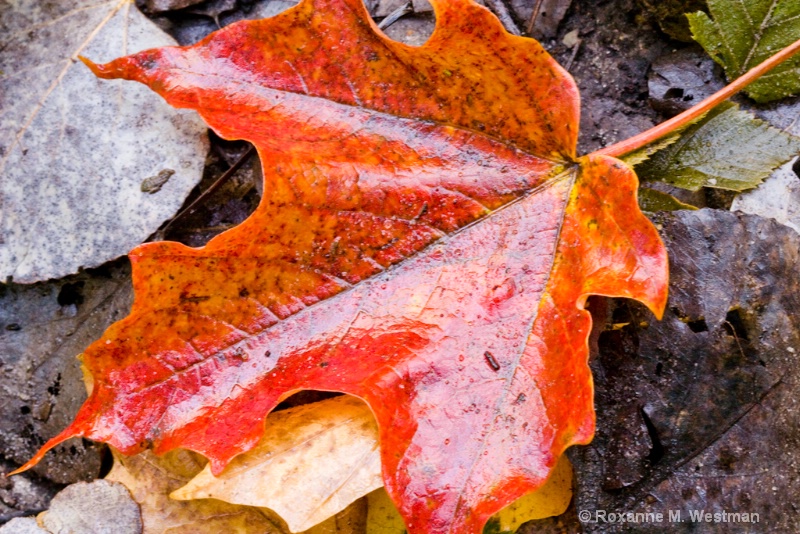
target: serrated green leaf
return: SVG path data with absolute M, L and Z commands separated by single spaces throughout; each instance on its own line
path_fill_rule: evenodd
M 697 207 L 683 202 L 671 195 L 651 188 L 644 187 L 639 189 L 638 194 L 639 207 L 644 211 L 652 212 L 663 211 L 672 211 L 684 209 L 689 210 L 697 210 Z
M 662 150 L 680 139 L 680 132 L 675 132 L 668 135 L 635 151 L 622 156 L 620 159 L 630 166 L 633 167 L 639 165 L 650 158 L 654 154 Z
M 755 187 L 775 169 L 791 159 L 800 152 L 800 139 L 772 127 L 731 103 L 723 103 L 708 114 L 705 119 L 687 128 L 678 141 L 655 153 L 647 160 L 635 167 L 641 181 L 660 181 L 695 192 L 704 186 L 736 191 L 741 191 Z
M 729 79 L 734 79 L 800 38 L 800 0 L 708 0 L 708 7 L 712 16 L 702 12 L 687 15 L 693 36 L 714 59 L 723 66 Z M 795 56 L 762 77 L 745 90 L 750 97 L 759 102 L 767 102 L 800 92 L 800 56 Z

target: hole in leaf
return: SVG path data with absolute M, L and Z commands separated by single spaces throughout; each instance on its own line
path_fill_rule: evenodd
M 656 376 L 661 377 L 662 375 L 663 368 L 663 364 L 660 362 L 658 363 L 657 363 L 655 371 Z
M 729 311 L 726 316 L 725 323 L 723 323 L 723 327 L 728 335 L 736 337 L 741 340 L 749 340 L 746 327 L 741 315 L 739 308 L 734 308 Z
M 684 96 L 684 90 L 681 88 L 671 88 L 666 91 L 665 95 L 664 95 L 666 99 L 682 99 Z
M 57 297 L 57 301 L 60 306 L 68 306 L 73 305 L 78 306 L 84 302 L 84 298 L 82 293 L 84 285 L 83 281 L 72 283 L 68 283 L 63 286 L 59 292 Z
M 293 394 L 281 402 L 274 410 L 278 411 L 302 405 L 321 401 L 330 398 L 342 395 L 341 393 L 336 392 L 312 390 L 302 390 Z
M 650 452 L 647 458 L 651 466 L 654 466 L 659 463 L 664 456 L 665 450 L 654 425 L 644 409 L 639 409 L 648 432 L 652 445 Z
M 704 332 L 708 331 L 708 327 L 706 321 L 702 318 L 696 320 L 688 321 L 687 324 L 692 331 L 696 333 Z
M 380 30 L 389 38 L 396 41 L 404 43 L 410 46 L 419 47 L 424 45 L 429 39 L 433 33 L 436 24 L 436 20 L 433 12 L 417 14 L 412 13 L 398 19 L 389 26 Z

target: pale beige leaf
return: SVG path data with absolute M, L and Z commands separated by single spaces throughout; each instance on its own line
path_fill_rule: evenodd
M 204 468 L 205 460 L 199 455 L 188 451 L 176 450 L 159 457 L 147 451 L 135 456 L 127 457 L 116 454 L 113 468 L 106 479 L 118 482 L 127 487 L 134 499 L 140 505 L 144 534 L 250 534 L 256 532 L 260 534 L 286 534 L 287 531 L 278 518 L 270 517 L 261 509 L 236 505 L 214 500 L 178 501 L 169 498 L 169 493 L 183 485 Z
M 265 507 L 279 514 L 293 533 L 306 530 L 341 511 L 357 499 L 382 486 L 377 425 L 369 408 L 361 401 L 353 397 L 341 396 L 275 413 L 268 416 L 265 433 L 257 447 L 233 460 L 219 477 L 214 477 L 208 467 L 184 487 L 172 494 L 175 499 L 192 499 L 213 498 L 232 503 Z

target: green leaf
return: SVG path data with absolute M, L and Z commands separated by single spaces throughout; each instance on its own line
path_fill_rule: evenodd
M 644 211 L 652 212 L 663 211 L 672 211 L 684 209 L 689 210 L 697 210 L 698 208 L 692 205 L 683 202 L 671 195 L 658 190 L 646 187 L 641 187 L 638 192 L 638 199 L 640 208 Z
M 645 161 L 636 166 L 636 171 L 641 181 L 659 181 L 693 191 L 705 186 L 736 191 L 741 191 L 755 187 L 775 169 L 791 159 L 800 152 L 800 139 L 772 127 L 731 103 L 726 102 L 709 112 L 705 119 L 688 127 L 682 134 L 679 140 L 652 155 Z
M 734 79 L 800 38 L 800 0 L 708 0 L 710 16 L 702 12 L 687 14 L 693 36 L 714 59 L 723 66 L 729 79 Z M 762 77 L 745 90 L 749 96 L 759 102 L 765 102 L 785 97 L 800 92 L 800 56 L 795 56 Z
M 647 160 L 654 154 L 662 150 L 680 139 L 680 132 L 674 132 L 633 152 L 626 154 L 620 158 L 623 161 L 631 167 L 635 167 Z

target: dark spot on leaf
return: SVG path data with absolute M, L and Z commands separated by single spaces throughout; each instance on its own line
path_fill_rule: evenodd
M 484 354 L 485 359 L 487 363 L 494 371 L 498 371 L 500 369 L 500 365 L 499 364 L 494 357 L 491 352 L 487 351 Z
M 185 302 L 198 303 L 206 301 L 212 297 L 208 296 L 188 296 L 182 294 L 180 297 L 181 302 Z
M 708 327 L 706 321 L 702 318 L 690 321 L 686 323 L 693 332 L 697 333 L 704 332 L 708 331 Z

